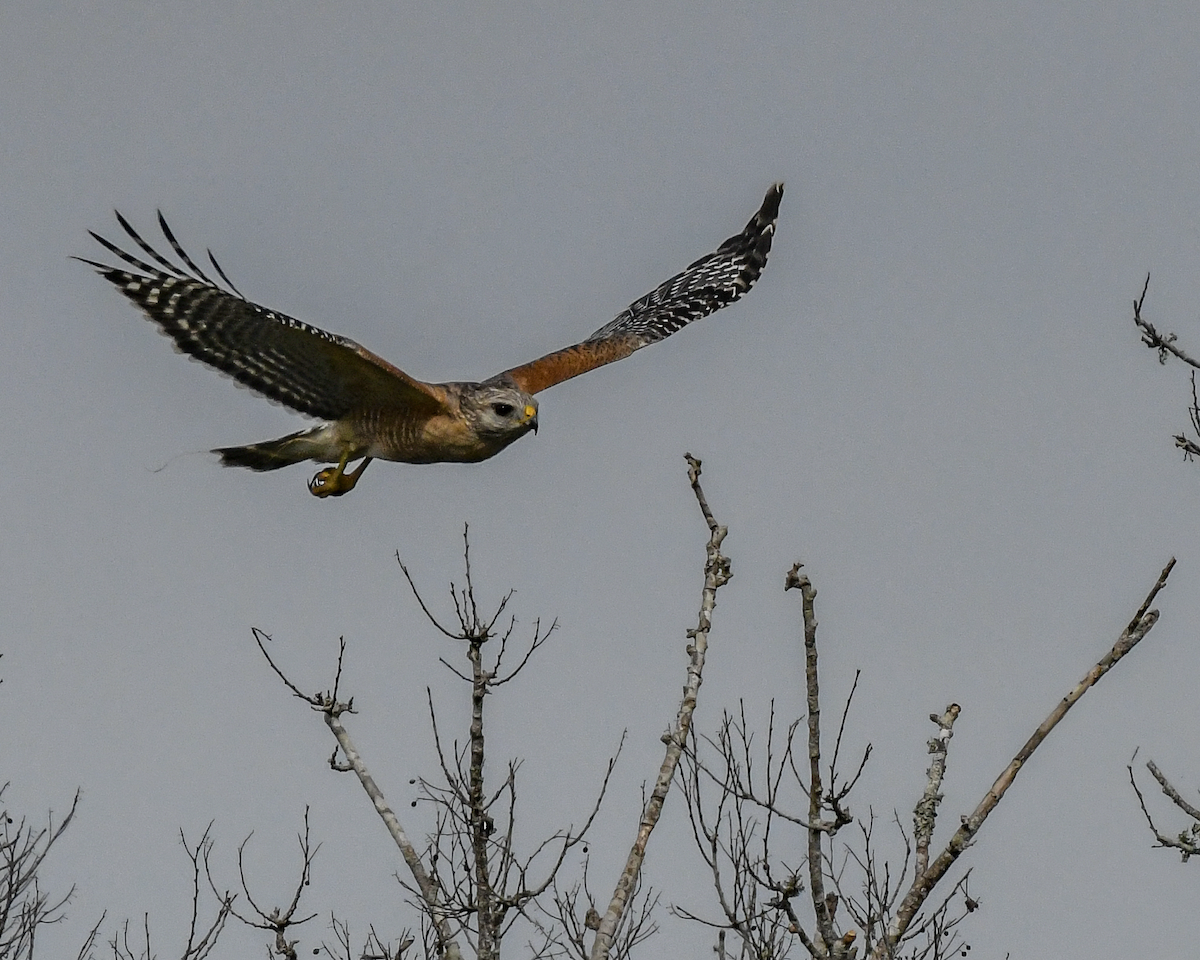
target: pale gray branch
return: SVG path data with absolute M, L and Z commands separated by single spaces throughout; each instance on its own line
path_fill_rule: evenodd
M 962 823 L 940 854 L 922 871 L 915 871 L 912 883 L 888 927 L 887 934 L 876 946 L 871 955 L 876 958 L 889 957 L 900 942 L 922 906 L 937 884 L 972 841 L 991 812 L 998 804 L 1028 759 L 1063 718 L 1073 705 L 1134 647 L 1157 622 L 1158 612 L 1149 608 L 1165 584 L 1176 561 L 1172 558 L 1164 568 L 1155 584 L 1114 645 L 1060 701 L 1017 753 L 970 815 L 962 819 Z
M 916 862 L 915 867 L 917 875 L 923 874 L 928 868 L 929 848 L 935 828 L 938 807 L 942 799 L 941 787 L 948 755 L 948 744 L 953 735 L 953 725 L 961 710 L 958 704 L 950 704 L 943 715 L 930 714 L 930 720 L 938 725 L 938 731 L 928 742 L 928 748 L 933 760 L 927 772 L 927 782 L 922 798 L 917 804 L 914 814 L 914 837 L 916 844 Z
M 717 524 L 700 486 L 701 462 L 687 453 L 689 481 L 710 532 L 706 551 L 705 574 L 697 627 L 687 632 L 689 661 L 683 697 L 674 727 L 662 737 L 667 749 L 648 803 L 645 807 L 636 838 L 609 905 L 598 926 L 591 950 L 591 960 L 603 960 L 609 956 L 615 934 L 631 896 L 637 888 L 649 838 L 658 821 L 688 737 L 699 691 L 717 592 L 732 576 L 730 560 L 721 553 L 721 546 L 727 534 L 727 529 Z

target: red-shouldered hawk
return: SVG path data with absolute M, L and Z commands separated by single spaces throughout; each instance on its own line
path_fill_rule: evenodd
M 142 260 L 92 231 L 92 238 L 138 273 L 84 259 L 140 308 L 174 340 L 177 349 L 220 370 L 264 396 L 325 422 L 276 440 L 215 450 L 224 464 L 266 472 L 308 459 L 338 464 L 317 472 L 308 487 L 318 497 L 339 496 L 351 490 L 372 458 L 413 463 L 480 461 L 491 457 L 528 432 L 538 430 L 538 404 L 533 395 L 556 384 L 623 357 L 742 297 L 759 278 L 770 249 L 783 188 L 783 183 L 773 185 L 745 229 L 637 301 L 582 342 L 505 371 L 482 382 L 428 383 L 416 380 L 348 338 L 332 334 L 244 299 L 209 251 L 209 260 L 223 286 L 208 277 L 181 247 L 160 212 L 159 226 L 182 266 L 170 262 L 147 243 L 118 211 L 117 221 L 149 261 Z M 349 472 L 346 465 L 361 458 L 361 465 Z

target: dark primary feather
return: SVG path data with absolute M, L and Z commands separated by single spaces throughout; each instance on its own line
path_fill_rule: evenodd
M 118 222 L 150 262 L 144 261 L 90 230 L 92 238 L 138 273 L 85 259 L 136 304 L 173 339 L 178 349 L 214 367 L 269 398 L 307 414 L 329 420 L 340 419 L 355 409 L 370 406 L 436 411 L 443 407 L 436 393 L 351 340 L 330 333 L 244 299 L 209 251 L 209 259 L 228 291 L 212 281 L 186 253 L 159 212 L 159 224 L 166 239 L 185 267 L 173 264 L 145 241 L 118 211 Z
M 738 299 L 750 289 L 760 276 L 770 250 L 783 189 L 783 183 L 777 183 L 770 188 L 759 211 L 753 216 L 742 232 L 724 241 L 715 252 L 699 259 L 652 291 L 633 303 L 614 319 L 591 335 L 587 341 L 599 341 L 623 335 L 635 337 L 644 345 L 664 339 L 691 322 L 708 315 Z
M 585 340 L 499 374 L 493 380 L 513 383 L 533 394 L 607 363 L 622 359 L 642 347 L 665 338 L 691 322 L 703 317 L 738 299 L 752 287 L 763 270 L 771 246 L 784 185 L 778 182 L 769 189 L 761 206 L 742 232 L 726 240 L 712 253 L 700 259 L 640 299 Z

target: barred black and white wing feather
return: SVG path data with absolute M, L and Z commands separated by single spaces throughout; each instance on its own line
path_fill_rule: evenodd
M 760 208 L 742 232 L 724 241 L 715 252 L 703 257 L 637 301 L 582 342 L 557 351 L 498 375 L 494 380 L 511 382 L 532 394 L 597 367 L 624 358 L 640 348 L 666 338 L 693 321 L 710 314 L 740 298 L 753 286 L 764 268 L 770 250 L 784 186 L 780 183 L 771 186 Z
M 118 211 L 118 222 L 147 259 L 143 260 L 92 231 L 93 238 L 134 271 L 84 259 L 134 303 L 173 340 L 179 350 L 223 372 L 257 392 L 304 414 L 335 421 L 363 408 L 400 409 L 429 414 L 442 411 L 444 394 L 439 387 L 417 381 L 350 339 L 322 330 L 244 299 L 209 252 L 212 267 L 228 289 L 211 280 L 181 247 L 160 212 L 158 225 L 183 266 L 172 263 L 145 241 Z

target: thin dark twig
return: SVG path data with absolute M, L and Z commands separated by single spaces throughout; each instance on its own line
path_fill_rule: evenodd
M 421 594 L 410 572 L 397 551 L 395 555 L 398 563 L 414 597 L 428 620 L 437 630 L 447 637 L 454 640 L 463 639 L 458 635 L 445 628 L 433 614 L 425 603 Z
M 272 638 L 263 631 L 256 627 L 252 627 L 252 634 L 262 654 L 273 671 L 290 691 L 298 698 L 303 700 L 311 705 L 316 705 L 313 696 L 304 693 L 282 672 L 266 649 L 264 641 L 271 642 Z
M 1184 800 L 1152 761 L 1147 765 L 1167 797 L 1193 819 L 1193 824 L 1174 837 L 1168 836 L 1160 831 L 1153 820 L 1135 777 L 1131 760 L 1127 768 L 1131 785 L 1137 797 L 1141 811 L 1159 847 L 1178 849 L 1185 864 L 1194 855 L 1200 854 L 1200 817 L 1193 806 Z
M 1150 278 L 1148 272 L 1141 296 L 1133 302 L 1135 324 L 1141 333 L 1143 344 L 1158 352 L 1159 362 L 1165 365 L 1168 355 L 1172 355 L 1194 368 L 1200 369 L 1200 362 L 1194 359 L 1176 345 L 1177 335 L 1173 333 L 1160 335 L 1153 325 L 1142 316 L 1142 312 Z
M 520 662 L 510 672 L 503 676 L 495 676 L 492 681 L 493 688 L 502 685 L 514 679 L 524 668 L 528 663 L 531 657 L 551 636 L 557 630 L 559 625 L 556 618 L 544 633 L 540 633 L 540 619 L 534 621 L 534 637 Z M 499 666 L 499 657 L 494 666 L 498 672 Z
M 845 701 L 839 726 L 832 759 L 830 765 L 831 773 L 837 766 L 844 732 L 848 716 L 861 674 L 861 669 L 856 669 L 851 689 Z
M 1191 384 L 1192 402 L 1189 408 L 1189 417 L 1193 430 L 1200 436 L 1200 397 L 1197 392 L 1196 373 L 1194 370 L 1191 375 Z M 1200 445 L 1185 434 L 1174 435 L 1176 446 L 1183 451 L 1185 460 L 1190 460 L 1200 454 Z

